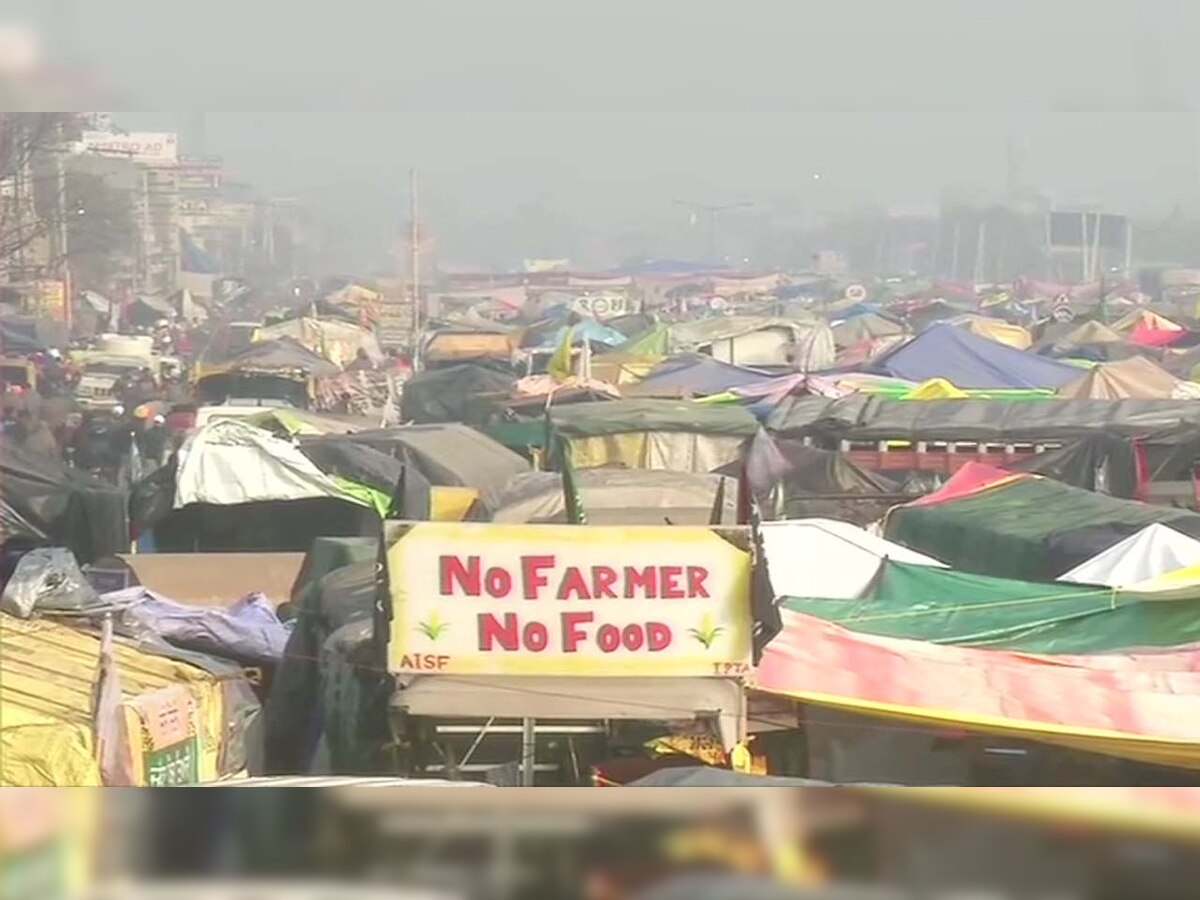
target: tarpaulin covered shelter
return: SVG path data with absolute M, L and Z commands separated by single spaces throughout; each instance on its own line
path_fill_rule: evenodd
M 1200 540 L 1177 531 L 1165 524 L 1154 523 L 1119 542 L 1061 576 L 1060 581 L 1116 587 L 1127 587 L 1184 568 L 1200 565 Z
M 637 525 L 648 524 L 703 525 L 735 524 L 737 520 L 738 483 L 736 479 L 727 476 L 678 472 L 597 468 L 579 471 L 575 478 L 575 485 L 589 525 Z M 515 477 L 504 491 L 492 516 L 492 521 L 510 523 L 568 523 L 569 519 L 561 474 L 549 472 L 531 472 Z
M 759 527 L 765 568 L 773 598 L 820 596 L 848 601 L 859 597 L 869 588 L 884 561 L 893 560 L 913 565 L 943 567 L 942 563 L 931 557 L 886 540 L 848 522 L 821 518 L 810 518 L 762 523 Z
M 1186 328 L 1148 309 L 1136 308 L 1111 325 L 1113 330 L 1126 336 L 1131 343 L 1144 346 L 1157 347 L 1173 344 L 1181 339 L 1188 333 Z
M 1122 361 L 1102 363 L 1081 374 L 1078 379 L 1059 388 L 1058 395 L 1064 398 L 1085 398 L 1111 400 L 1126 399 L 1200 399 L 1200 385 L 1181 380 L 1150 360 L 1139 355 Z
M 627 396 L 702 396 L 719 393 L 734 388 L 764 383 L 773 379 L 774 375 L 722 362 L 704 354 L 689 354 L 684 356 L 674 357 L 662 361 L 636 385 L 624 391 Z
M 833 400 L 816 396 L 791 396 L 784 399 L 765 423 L 768 430 L 789 437 L 824 437 L 841 440 L 978 441 L 998 442 L 1070 440 L 1100 433 L 1126 436 L 1149 435 L 1183 428 L 1200 430 L 1200 405 L 1188 400 L 1118 400 L 1075 399 L 1035 402 L 1007 399 L 958 399 L 909 402 L 859 393 Z
M 391 500 L 391 492 L 351 478 L 326 474 L 295 445 L 236 419 L 219 419 L 191 434 L 169 463 L 135 486 L 130 506 L 138 529 L 152 532 L 157 549 L 182 551 L 271 550 L 305 550 L 316 535 L 359 534 L 386 513 Z
M 510 362 L 519 343 L 520 334 L 513 331 L 494 329 L 487 330 L 476 329 L 449 328 L 433 332 L 427 337 L 422 350 L 422 357 L 427 365 L 445 365 L 481 360 L 491 360 L 503 363 Z
M 866 341 L 907 334 L 908 330 L 903 324 L 873 312 L 865 312 L 833 323 L 832 330 L 836 347 L 840 350 L 852 347 Z
M 268 340 L 256 341 L 226 354 L 215 346 L 212 353 L 206 352 L 197 363 L 193 373 L 194 380 L 231 372 L 278 373 L 302 373 L 308 377 L 322 377 L 335 375 L 342 370 L 340 366 L 306 347 L 295 338 L 284 336 Z
M 608 347 L 616 347 L 626 343 L 627 339 L 624 334 L 591 318 L 582 318 L 577 321 L 562 324 L 548 323 L 551 327 L 539 325 L 530 326 L 522 337 L 520 345 L 523 349 L 542 350 L 554 349 L 560 346 L 569 334 L 572 346 L 584 343 Z
M 456 487 L 472 490 L 487 509 L 493 509 L 507 484 L 516 476 L 529 472 L 531 466 L 525 459 L 481 432 L 459 423 L 423 424 L 354 433 L 344 437 L 345 441 L 409 461 L 432 487 Z
M 1185 534 L 1200 538 L 1200 516 L 1190 511 L 1131 502 L 1064 485 L 1042 477 L 1022 474 L 993 483 L 983 483 L 979 488 L 940 502 L 936 494 L 891 511 L 884 524 L 887 538 L 932 555 L 961 570 L 996 576 L 1049 582 L 1148 525 L 1159 521 Z
M 255 335 L 255 342 L 272 341 L 281 338 L 291 338 L 309 350 L 340 367 L 344 367 L 354 360 L 360 350 L 366 353 L 368 359 L 376 363 L 382 361 L 383 355 L 374 335 L 358 325 L 343 321 L 303 316 L 260 328 Z
M 669 328 L 669 352 L 703 352 L 723 362 L 744 366 L 786 366 L 801 371 L 815 371 L 831 367 L 836 353 L 833 333 L 827 323 L 754 316 L 719 316 L 677 323 Z
M 129 524 L 126 492 L 22 447 L 8 439 L 0 438 L 0 544 L 12 537 L 24 537 L 40 543 L 68 547 L 82 563 L 128 549 Z
M 45 318 L 29 316 L 2 316 L 0 320 L 0 355 L 23 355 L 55 348 L 65 348 L 70 340 L 66 327 L 61 323 Z
M 1141 354 L 1140 348 L 1130 344 L 1127 338 L 1101 322 L 1090 320 L 1080 324 L 1070 323 L 1047 327 L 1042 337 L 1034 346 L 1035 351 L 1042 355 L 1058 358 L 1073 357 L 1100 360 L 1124 359 Z
M 451 422 L 464 422 L 470 424 L 481 420 L 483 410 L 478 407 L 477 397 L 488 394 L 507 396 L 515 380 L 513 374 L 478 365 L 465 364 L 446 368 L 419 372 L 406 382 L 401 400 L 402 416 L 405 421 L 420 424 Z
M 0 657 L 3 661 L 3 676 L 0 680 L 0 785 L 62 787 L 101 786 L 112 773 L 104 771 L 96 737 L 98 731 L 130 750 L 122 782 L 137 786 L 208 783 L 244 771 L 248 760 L 247 727 L 260 711 L 240 667 L 201 655 L 117 636 L 112 643 L 114 668 L 120 686 L 113 718 L 97 723 L 97 674 L 101 667 L 102 638 L 88 629 L 49 618 L 26 620 L 0 613 Z
M 840 597 L 785 597 L 780 601 L 785 609 L 834 622 L 857 632 L 938 643 L 966 645 L 1047 654 L 1082 654 L 1120 652 L 1141 648 L 1170 648 L 1200 641 L 1200 598 L 1157 601 L 1103 587 L 1079 584 L 1028 582 L 890 561 L 883 565 L 863 596 L 850 602 Z
M 308 772 L 326 717 L 336 720 L 349 714 L 347 709 L 326 709 L 321 665 L 327 639 L 345 625 L 371 620 L 377 597 L 377 538 L 318 538 L 306 556 L 291 597 L 297 620 L 264 707 L 266 771 L 273 773 Z
M 1019 350 L 1026 350 L 1033 344 L 1032 337 L 1029 331 L 1020 325 L 1015 325 L 998 318 L 969 313 L 952 318 L 947 323 L 968 331 L 973 334 Z
M 766 647 L 753 676 L 756 689 L 764 692 L 883 719 L 880 727 L 927 726 L 962 729 L 1055 744 L 1090 752 L 1165 765 L 1200 768 L 1200 673 L 1194 672 L 1194 651 L 1162 652 L 1144 655 L 1046 656 L 938 644 L 855 633 L 823 619 L 783 609 L 781 631 Z
M 551 408 L 550 416 L 552 436 L 565 445 L 558 448 L 567 454 L 572 465 L 577 468 L 618 465 L 640 469 L 663 469 L 693 473 L 712 472 L 740 458 L 744 447 L 760 427 L 754 416 L 741 407 L 724 405 L 707 406 L 683 401 L 634 399 Z
M 780 439 L 773 441 L 784 463 L 778 474 L 774 507 L 777 516 L 788 519 L 826 517 L 861 523 L 876 521 L 898 500 L 899 487 L 880 474 L 859 469 L 840 452 L 810 447 L 798 441 Z
M 868 368 L 869 372 L 921 382 L 931 378 L 944 378 L 960 388 L 1057 388 L 1078 378 L 1078 369 L 1022 351 L 948 324 L 939 324 L 930 327 L 909 341 L 873 360 Z

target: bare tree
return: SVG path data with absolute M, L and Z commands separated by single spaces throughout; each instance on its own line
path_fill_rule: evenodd
M 44 112 L 0 112 L 0 273 L 9 272 L 18 264 L 23 251 L 49 234 L 65 211 L 59 209 L 39 214 L 34 209 L 34 198 L 38 180 L 44 180 L 46 176 L 38 175 L 38 162 L 51 154 L 64 151 L 64 138 L 74 126 L 75 116 L 70 113 Z

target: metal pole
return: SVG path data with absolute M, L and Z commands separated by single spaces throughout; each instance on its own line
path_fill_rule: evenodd
M 420 270 L 417 172 L 415 168 L 410 170 L 410 241 L 411 263 L 412 341 L 415 368 L 421 333 Z
M 527 717 L 522 720 L 522 751 L 521 756 L 522 786 L 530 787 L 534 785 L 536 750 L 536 734 L 535 729 L 536 719 Z
M 65 127 L 60 121 L 59 128 L 59 144 L 54 153 L 57 188 L 57 211 L 59 219 L 57 229 L 58 241 L 58 253 L 63 284 L 64 302 L 63 320 L 69 335 L 72 324 L 73 313 L 72 306 L 72 292 L 73 288 L 69 256 L 69 228 L 67 204 L 67 183 L 64 156 L 66 152 L 66 140 Z

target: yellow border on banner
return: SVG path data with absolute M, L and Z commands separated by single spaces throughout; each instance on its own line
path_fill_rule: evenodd
M 753 560 L 750 552 L 729 542 L 712 529 L 701 526 L 643 526 L 502 525 L 493 523 L 415 522 L 389 544 L 386 551 L 392 612 L 389 634 L 388 666 L 391 671 L 411 675 L 544 675 L 548 677 L 747 677 L 752 670 L 749 661 L 752 631 L 750 593 Z M 398 588 L 400 546 L 409 537 L 436 530 L 438 539 L 478 546 L 492 537 L 516 541 L 543 535 L 547 546 L 560 548 L 565 544 L 595 544 L 599 533 L 610 539 L 619 532 L 627 543 L 635 544 L 642 540 L 669 541 L 701 547 L 714 541 L 744 557 L 744 584 L 736 601 L 740 616 L 727 624 L 730 645 L 746 648 L 746 658 L 737 660 L 700 654 L 673 657 L 669 660 L 616 658 L 611 663 L 570 659 L 562 655 L 544 658 L 533 655 L 505 655 L 492 662 L 477 654 L 458 658 L 453 670 L 402 668 L 397 663 L 404 654 L 396 649 L 404 643 L 398 640 L 411 626 L 405 614 L 405 591 Z M 419 656 L 437 656 L 432 651 L 420 651 Z
M 1159 738 L 1099 729 L 1092 729 L 991 716 L 956 713 L 951 711 L 884 703 L 800 690 L 788 691 L 762 688 L 751 681 L 746 686 L 761 693 L 806 701 L 814 704 L 845 709 L 931 726 L 960 726 L 969 730 L 1001 735 L 1018 736 L 1115 757 L 1184 768 L 1200 769 L 1200 743 L 1179 739 Z

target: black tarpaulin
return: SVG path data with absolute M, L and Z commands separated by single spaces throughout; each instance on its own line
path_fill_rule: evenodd
M 500 394 L 507 397 L 515 381 L 513 375 L 482 366 L 466 364 L 442 369 L 427 370 L 416 374 L 405 383 L 401 401 L 402 417 L 405 421 L 420 424 L 452 422 L 472 423 L 471 411 L 473 398 L 486 394 Z
M 100 557 L 126 551 L 129 543 L 127 493 L 30 451 L 0 437 L 0 541 L 21 537 L 70 549 L 82 564 Z
M 995 442 L 1065 440 L 1100 432 L 1122 435 L 1150 435 L 1183 426 L 1200 434 L 1200 404 L 1192 400 L 1046 400 L 960 399 L 904 401 L 857 394 L 834 400 L 817 397 L 786 398 L 766 422 L 767 429 L 781 436 L 863 441 L 896 440 L 988 441 Z
M 47 319 L 28 316 L 0 316 L 0 355 L 22 355 L 55 348 L 66 348 L 69 339 L 66 327 L 60 323 Z

